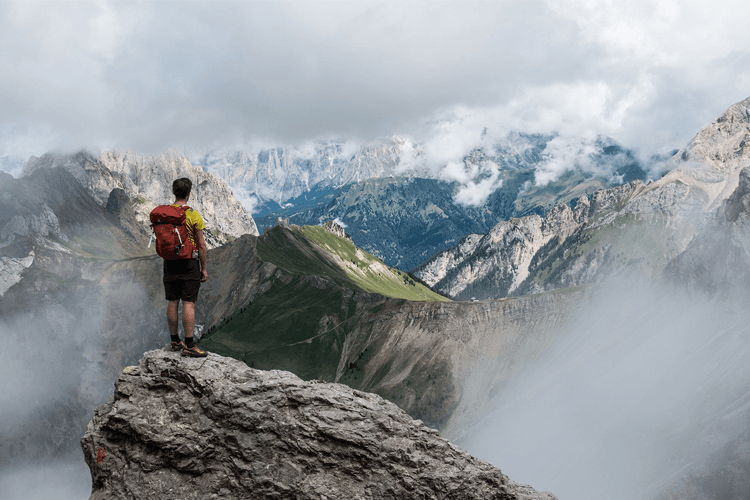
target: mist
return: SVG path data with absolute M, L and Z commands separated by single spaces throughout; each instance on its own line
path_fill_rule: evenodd
M 95 308 L 88 318 L 78 316 L 80 312 L 47 303 L 33 312 L 17 315 L 0 324 L 3 362 L 0 366 L 1 389 L 0 394 L 0 421 L 3 427 L 0 442 L 0 488 L 4 499 L 84 498 L 91 484 L 78 442 L 94 407 L 107 399 L 108 384 L 102 382 L 96 361 L 86 358 L 87 354 L 103 350 L 105 340 L 95 334 L 101 314 Z
M 89 266 L 84 272 L 88 280 L 71 273 L 71 267 L 81 265 L 80 261 L 67 261 L 64 254 L 54 256 L 63 263 L 49 264 L 40 277 L 33 266 L 23 281 L 3 294 L 0 353 L 3 360 L 0 366 L 0 487 L 3 500 L 20 500 L 57 498 L 65 500 L 87 498 L 91 490 L 91 477 L 80 447 L 80 441 L 96 407 L 106 402 L 112 393 L 114 381 L 124 365 L 136 363 L 144 351 L 167 342 L 166 321 L 154 322 L 152 300 L 144 286 L 126 272 L 119 275 L 97 265 Z
M 643 499 L 652 498 L 688 471 L 700 467 L 710 455 L 750 426 L 750 314 L 744 306 L 747 295 L 728 297 L 685 294 L 667 285 L 643 285 L 643 278 L 620 279 L 596 286 L 577 312 L 575 322 L 561 334 L 555 344 L 499 391 L 492 411 L 457 442 L 467 451 L 496 465 L 515 481 L 530 484 L 536 489 L 551 491 L 561 499 Z
M 91 493 L 91 476 L 81 454 L 72 453 L 67 457 L 44 463 L 35 462 L 5 467 L 0 471 L 0 489 L 3 493 L 3 498 L 7 500 L 80 500 L 88 498 Z

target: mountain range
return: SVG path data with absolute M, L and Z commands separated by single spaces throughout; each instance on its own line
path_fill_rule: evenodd
M 222 179 L 193 165 L 178 151 L 150 157 L 126 153 L 47 155 L 27 161 L 21 178 L 0 175 L 0 254 L 3 284 L 0 312 L 8 358 L 2 374 L 15 405 L 2 405 L 3 439 L 0 445 L 0 465 L 66 454 L 80 437 L 93 408 L 106 400 L 120 371 L 167 341 L 160 260 L 147 247 L 149 232 L 145 217 L 152 206 L 171 200 L 169 186 L 176 175 L 194 178 L 195 205 L 210 226 L 209 276 L 196 307 L 197 332 L 205 349 L 240 360 L 254 368 L 290 370 L 302 379 L 343 383 L 357 390 L 377 393 L 441 433 L 481 450 L 474 433 L 496 414 L 518 414 L 519 401 L 544 410 L 536 418 L 572 413 L 579 407 L 595 416 L 596 399 L 574 407 L 554 407 L 533 398 L 581 381 L 610 380 L 621 366 L 628 380 L 636 378 L 621 354 L 656 352 L 673 345 L 676 365 L 695 367 L 713 383 L 701 386 L 700 409 L 680 437 L 703 435 L 700 452 L 689 460 L 668 454 L 670 439 L 663 438 L 661 479 L 677 480 L 681 470 L 699 466 L 706 450 L 719 450 L 742 432 L 742 390 L 717 392 L 734 374 L 745 381 L 740 361 L 745 348 L 739 314 L 717 315 L 721 308 L 738 308 L 745 294 L 748 188 L 748 99 L 731 107 L 671 159 L 669 171 L 653 183 L 636 178 L 623 185 L 586 192 L 604 180 L 574 172 L 574 180 L 547 193 L 557 206 L 527 207 L 528 214 L 495 223 L 486 233 L 461 234 L 458 247 L 440 253 L 410 274 L 392 267 L 375 251 L 360 247 L 348 221 L 395 213 L 397 227 L 408 214 L 428 210 L 430 200 L 415 193 L 443 192 L 440 204 L 452 203 L 456 195 L 435 179 L 366 179 L 332 195 L 328 200 L 346 200 L 343 224 L 298 225 L 292 216 L 259 235 L 252 218 Z M 693 322 L 700 326 L 685 343 L 651 333 L 653 324 L 679 324 L 656 299 L 649 302 L 655 313 L 642 319 L 629 309 L 621 323 L 635 330 L 600 332 L 601 317 L 580 327 L 579 320 L 609 307 L 595 307 L 598 298 L 606 295 L 608 278 L 633 278 L 706 298 L 707 313 Z M 604 440 L 631 425 L 607 414 L 583 434 Z M 540 453 L 535 446 L 512 448 L 503 460 L 520 461 L 527 447 L 548 472 L 553 473 L 558 455 Z M 498 207 L 527 206 L 510 192 Z M 624 401 L 633 394 L 606 385 L 599 395 L 613 391 Z M 471 213 L 454 211 L 452 231 Z M 722 343 L 706 325 L 715 325 L 718 316 Z M 392 205 L 384 204 L 376 192 L 391 193 Z M 572 481 L 586 471 L 564 468 Z M 656 386 L 667 376 L 649 378 Z M 404 239 L 418 229 L 392 237 Z M 387 147 L 378 154 L 395 155 Z
M 261 230 L 273 226 L 279 216 L 299 225 L 318 225 L 327 220 L 336 220 L 346 227 L 356 244 L 381 258 L 388 264 L 406 270 L 414 268 L 436 253 L 456 244 L 468 233 L 486 232 L 500 220 L 531 213 L 543 214 L 545 209 L 620 183 L 636 179 L 645 180 L 648 174 L 633 152 L 624 149 L 611 140 L 599 139 L 595 144 L 596 151 L 587 158 L 599 167 L 600 173 L 596 174 L 574 165 L 559 177 L 542 185 L 535 182 L 536 171 L 548 158 L 544 153 L 553 136 L 516 135 L 507 143 L 498 145 L 490 152 L 477 148 L 463 159 L 464 170 L 480 172 L 469 187 L 455 181 L 445 181 L 441 172 L 428 177 L 419 172 L 396 172 L 337 187 L 322 182 L 303 194 L 283 202 L 276 208 L 258 213 L 256 220 Z M 494 183 L 490 190 L 480 196 L 478 185 L 489 180 Z M 481 166 L 491 165 L 497 170 L 491 174 Z M 468 192 L 477 198 L 465 199 Z
M 686 147 L 676 153 L 667 163 L 668 173 L 656 181 L 647 184 L 637 180 L 621 186 L 579 197 L 574 205 L 562 204 L 542 215 L 534 215 L 502 221 L 485 233 L 466 236 L 459 244 L 435 255 L 414 270 L 414 275 L 440 292 L 457 299 L 500 297 L 533 293 L 594 282 L 604 274 L 619 273 L 636 268 L 645 275 L 655 275 L 681 253 L 738 185 L 740 169 L 750 163 L 750 153 L 745 146 L 748 135 L 748 99 L 732 106 L 720 117 L 700 131 Z

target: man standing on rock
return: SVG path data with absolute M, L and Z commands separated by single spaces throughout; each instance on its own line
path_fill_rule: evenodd
M 203 233 L 205 225 L 200 213 L 188 207 L 185 211 L 186 218 L 185 223 L 190 241 L 198 250 L 191 255 L 192 258 L 164 260 L 164 275 L 163 279 L 167 304 L 167 317 L 171 340 L 171 346 L 174 351 L 181 350 L 183 356 L 204 357 L 208 354 L 199 348 L 194 341 L 193 334 L 194 328 L 195 306 L 201 282 L 207 281 L 206 261 L 207 249 Z M 173 193 L 175 197 L 174 207 L 186 206 L 192 190 L 192 181 L 187 178 L 181 178 L 174 181 L 173 186 Z M 183 303 L 182 320 L 185 337 L 185 342 L 180 341 L 178 334 L 178 307 L 181 299 Z

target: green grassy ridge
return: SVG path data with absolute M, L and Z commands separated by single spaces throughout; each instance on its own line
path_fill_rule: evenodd
M 381 260 L 357 247 L 348 239 L 332 234 L 320 226 L 303 226 L 287 229 L 276 227 L 268 230 L 258 241 L 258 251 L 261 258 L 293 274 L 324 276 L 331 279 L 340 286 L 368 293 L 378 293 L 388 297 L 417 301 L 449 301 L 446 297 L 439 295 L 399 270 L 387 267 Z M 376 271 L 382 266 L 383 272 Z M 350 262 L 353 268 L 347 268 Z

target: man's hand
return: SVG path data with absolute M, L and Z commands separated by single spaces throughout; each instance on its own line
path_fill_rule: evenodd
M 207 281 L 207 272 L 204 267 L 204 269 L 201 269 L 201 282 L 203 282 Z

